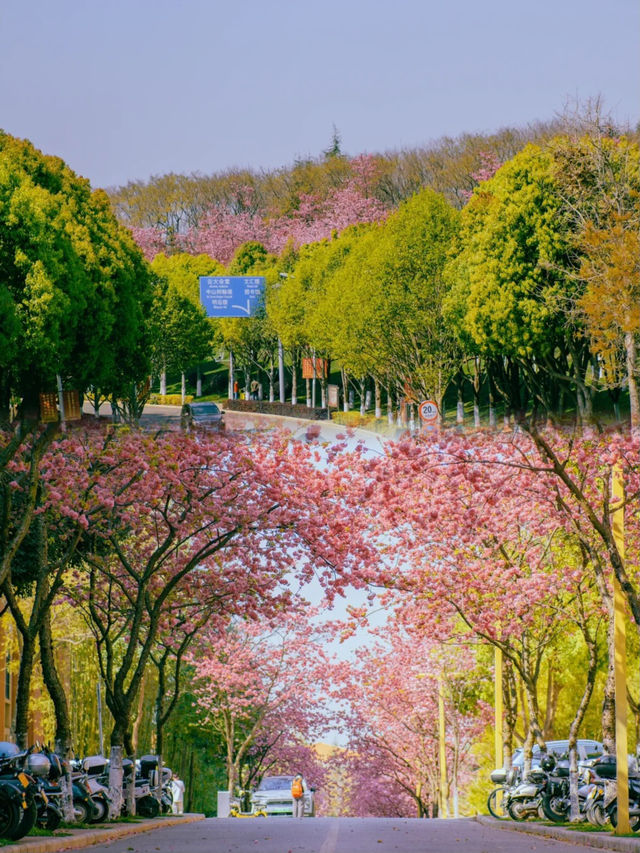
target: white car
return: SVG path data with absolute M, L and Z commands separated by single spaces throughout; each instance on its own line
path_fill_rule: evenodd
M 291 793 L 291 784 L 295 776 L 291 775 L 283 776 L 265 776 L 252 794 L 252 811 L 263 809 L 270 815 L 293 815 L 293 799 Z M 304 798 L 304 816 L 314 817 L 315 813 L 314 789 L 309 787 L 303 778 Z

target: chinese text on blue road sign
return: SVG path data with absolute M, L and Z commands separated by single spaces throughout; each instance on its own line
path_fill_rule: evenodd
M 265 278 L 261 276 L 244 277 L 222 276 L 200 276 L 200 293 L 201 303 L 209 317 L 247 317 L 252 315 L 255 311 L 264 291 Z

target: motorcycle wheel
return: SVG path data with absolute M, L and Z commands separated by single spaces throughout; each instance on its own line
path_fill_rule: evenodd
M 34 826 L 37 819 L 37 806 L 35 801 L 32 796 L 27 802 L 26 808 L 21 809 L 21 815 L 18 824 L 5 837 L 11 840 L 17 840 L 27 835 Z
M 508 803 L 507 809 L 510 817 L 516 821 L 522 821 L 526 820 L 528 814 L 522 802 L 518 800 L 513 800 Z
M 21 820 L 21 814 L 22 810 L 18 804 L 10 797 L 8 797 L 0 788 L 0 838 L 8 839 L 12 831 L 17 828 Z
M 617 825 L 617 802 L 609 808 L 609 818 L 614 829 Z M 634 815 L 630 817 L 630 826 L 632 831 L 636 832 L 640 830 L 640 816 Z
M 508 790 L 506 787 L 500 787 L 493 790 L 490 794 L 487 801 L 487 807 L 490 814 L 495 818 L 501 820 L 509 819 L 509 814 L 505 804 L 505 800 Z
M 606 826 L 609 822 L 609 818 L 602 804 L 602 801 L 597 801 L 588 807 L 585 813 L 588 822 L 595 826 Z
M 152 818 L 157 817 L 160 811 L 160 807 L 156 798 L 151 796 L 145 796 L 136 802 L 136 813 L 143 817 Z
M 77 823 L 89 823 L 91 815 L 89 808 L 83 800 L 77 799 L 73 799 L 74 821 Z
M 58 829 L 62 821 L 62 816 L 59 810 L 51 806 L 48 806 L 43 817 L 42 823 L 38 823 L 45 829 L 51 831 Z
M 549 820 L 560 823 L 565 821 L 568 817 L 568 813 L 564 799 L 560 797 L 551 796 L 549 797 L 543 797 L 541 804 L 545 817 Z
M 108 809 L 105 800 L 101 797 L 94 797 L 92 800 L 94 807 L 94 816 L 89 819 L 89 823 L 95 824 L 96 823 L 100 823 L 107 819 L 107 815 Z

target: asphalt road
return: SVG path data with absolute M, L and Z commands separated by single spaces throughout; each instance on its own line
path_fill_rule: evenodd
M 322 818 L 296 820 L 284 818 L 210 819 L 142 834 L 106 845 L 91 847 L 91 851 L 110 853 L 526 853 L 572 853 L 593 848 L 541 838 L 523 833 L 483 826 L 471 819 L 449 820 Z

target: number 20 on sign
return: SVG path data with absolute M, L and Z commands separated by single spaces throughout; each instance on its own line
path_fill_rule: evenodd
M 435 425 L 438 419 L 439 415 L 437 404 L 433 401 L 422 401 L 419 406 L 419 415 L 422 422 L 426 425 Z

